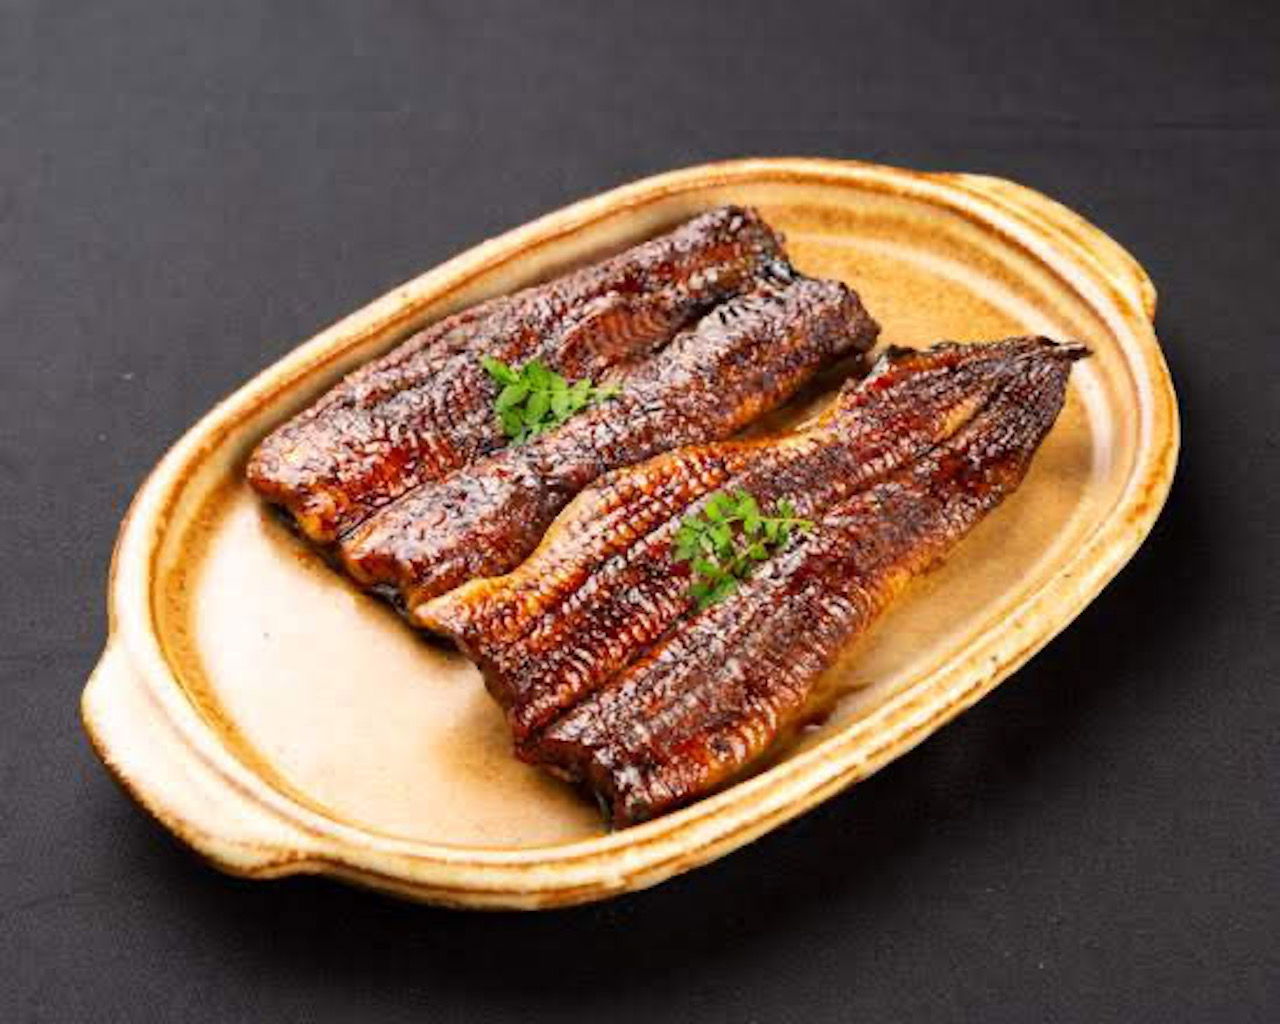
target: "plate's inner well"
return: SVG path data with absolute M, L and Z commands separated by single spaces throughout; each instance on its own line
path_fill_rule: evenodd
M 293 536 L 242 483 L 242 461 L 227 459 L 225 470 L 205 480 L 201 511 L 181 537 L 167 538 L 155 608 L 165 649 L 188 693 L 240 756 L 283 789 L 320 812 L 360 828 L 413 839 L 467 845 L 530 846 L 583 838 L 604 831 L 597 809 L 572 789 L 512 757 L 508 730 L 473 666 L 459 654 L 415 635 L 387 606 L 357 591 Z M 1065 407 L 1022 488 L 961 543 L 943 567 L 913 585 L 847 658 L 835 687 L 843 694 L 830 715 L 791 743 L 790 751 L 819 741 L 962 650 L 967 640 L 1015 614 L 1022 599 L 1104 516 L 1123 484 L 1134 439 L 1122 436 L 1133 420 L 1119 411 L 1123 368 L 1107 327 L 1070 290 L 1021 253 L 962 218 L 916 201 L 831 186 L 764 185 L 669 199 L 671 221 L 720 201 L 753 203 L 787 238 L 788 249 L 800 270 L 849 282 L 883 326 L 882 344 L 926 345 L 939 340 L 979 340 L 1033 333 L 1084 340 L 1096 356 L 1076 366 Z M 831 388 L 768 423 L 779 429 L 818 408 Z M 307 385 L 316 392 L 330 381 L 319 377 Z

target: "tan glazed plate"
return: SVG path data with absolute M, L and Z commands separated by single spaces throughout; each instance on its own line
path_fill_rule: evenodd
M 907 751 L 991 690 L 1064 628 L 1130 558 L 1154 522 L 1171 483 L 1179 443 L 1175 395 L 1152 327 L 1155 291 L 1140 266 L 1112 240 L 1066 208 L 1007 180 L 960 174 L 924 174 L 866 164 L 812 159 L 754 159 L 701 166 L 652 177 L 567 207 L 458 255 L 332 326 L 251 380 L 204 417 L 165 456 L 138 493 L 119 534 L 110 581 L 110 638 L 83 695 L 83 720 L 98 754 L 131 795 L 172 832 L 221 869 L 257 878 L 319 872 L 422 900 L 467 907 L 547 907 L 589 901 L 644 887 L 717 858 L 827 799 Z M 916 345 L 1034 333 L 1086 341 L 1095 354 L 1074 370 L 1066 407 L 1021 489 L 959 546 L 943 567 L 914 585 L 840 667 L 839 702 L 755 775 L 687 809 L 610 834 L 587 799 L 511 755 L 503 719 L 471 664 L 447 647 L 418 636 L 381 603 L 356 591 L 293 537 L 242 484 L 243 461 L 256 441 L 348 370 L 435 318 L 635 242 L 703 209 L 727 201 L 754 205 L 781 231 L 800 270 L 849 282 L 883 326 L 882 343 Z M 789 420 L 812 411 L 824 397 L 816 392 Z

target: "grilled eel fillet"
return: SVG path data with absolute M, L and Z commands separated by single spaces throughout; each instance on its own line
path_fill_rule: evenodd
M 509 572 L 534 550 L 546 529 L 574 495 L 609 469 L 631 464 L 677 446 L 723 439 L 790 397 L 819 370 L 844 355 L 866 352 L 879 331 L 854 293 L 840 282 L 798 278 L 787 283 L 773 282 L 718 307 L 659 351 L 620 377 L 618 397 L 571 418 L 565 424 L 522 445 L 505 448 L 434 483 L 421 486 L 375 514 L 340 541 L 339 550 L 348 573 L 364 585 L 396 586 L 409 612 L 423 602 L 475 578 Z
M 569 378 L 597 377 L 652 350 L 713 305 L 751 288 L 776 271 L 788 269 L 780 239 L 753 210 L 728 205 L 698 216 L 668 233 L 545 284 L 478 304 L 415 334 L 390 353 L 353 372 L 309 408 L 270 434 L 250 457 L 248 481 L 265 498 L 284 507 L 311 540 L 329 545 L 376 510 L 414 487 L 438 479 L 507 443 L 491 411 L 496 389 L 479 362 L 485 354 L 515 364 L 537 358 Z
M 1038 338 L 1017 338 L 985 345 L 942 344 L 926 351 L 889 350 L 866 379 L 845 388 L 829 411 L 806 428 L 783 438 L 682 448 L 598 480 L 566 509 L 529 560 L 507 577 L 474 581 L 416 610 L 422 624 L 451 636 L 481 666 L 488 688 L 505 709 L 520 757 L 586 783 L 609 809 L 616 826 L 638 822 L 694 800 L 742 773 L 801 712 L 818 679 L 912 576 L 925 570 L 1016 487 L 1062 406 L 1071 363 L 1087 350 Z M 726 488 L 747 490 L 765 507 L 786 496 L 814 525 L 757 569 L 730 597 L 700 612 L 692 605 L 688 565 L 672 558 L 672 537 L 684 516 L 700 510 L 710 495 Z

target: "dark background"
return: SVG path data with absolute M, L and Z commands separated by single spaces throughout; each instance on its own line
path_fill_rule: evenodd
M 1212 1021 L 1280 1019 L 1280 802 L 1276 496 L 1280 263 L 1280 18 L 1273 3 L 863 3 L 426 3 L 403 0 L 285 3 L 2 2 L 0 45 L 0 545 L 0 1020 L 755 1020 Z M 321 881 L 237 882 L 205 868 L 128 803 L 92 757 L 77 720 L 78 694 L 105 637 L 103 585 L 111 541 L 130 494 L 167 445 L 215 400 L 337 316 L 471 244 L 566 202 L 647 173 L 713 158 L 756 154 L 813 154 L 1006 175 L 1049 193 L 1095 220 L 1142 259 L 1160 289 L 1159 330 L 1183 405 L 1184 456 L 1167 510 L 1134 563 L 1061 638 L 982 705 L 867 783 L 731 858 L 636 897 L 556 914 L 476 916 L 407 905 Z

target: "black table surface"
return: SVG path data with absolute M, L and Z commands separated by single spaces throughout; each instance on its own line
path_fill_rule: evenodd
M 5 574 L 0 603 L 0 1020 L 781 1020 L 1280 1020 L 1280 678 L 1276 575 L 1280 315 L 1280 16 L 1274 3 L 783 3 L 430 3 L 407 0 L 188 3 L 7 1 L 0 6 L 0 517 Z M 1171 499 L 1151 538 L 1129 567 L 1059 639 L 981 705 L 866 783 L 728 859 L 647 892 L 596 906 L 538 915 L 473 915 L 409 905 L 325 881 L 238 882 L 205 867 L 126 800 L 93 758 L 78 723 L 78 695 L 105 638 L 104 579 L 113 535 L 133 490 L 167 445 L 218 398 L 337 316 L 475 242 L 571 200 L 645 174 L 719 157 L 808 153 L 1004 175 L 1045 191 L 1095 220 L 1144 261 L 1161 292 L 1158 328 L 1181 398 L 1185 448 Z

